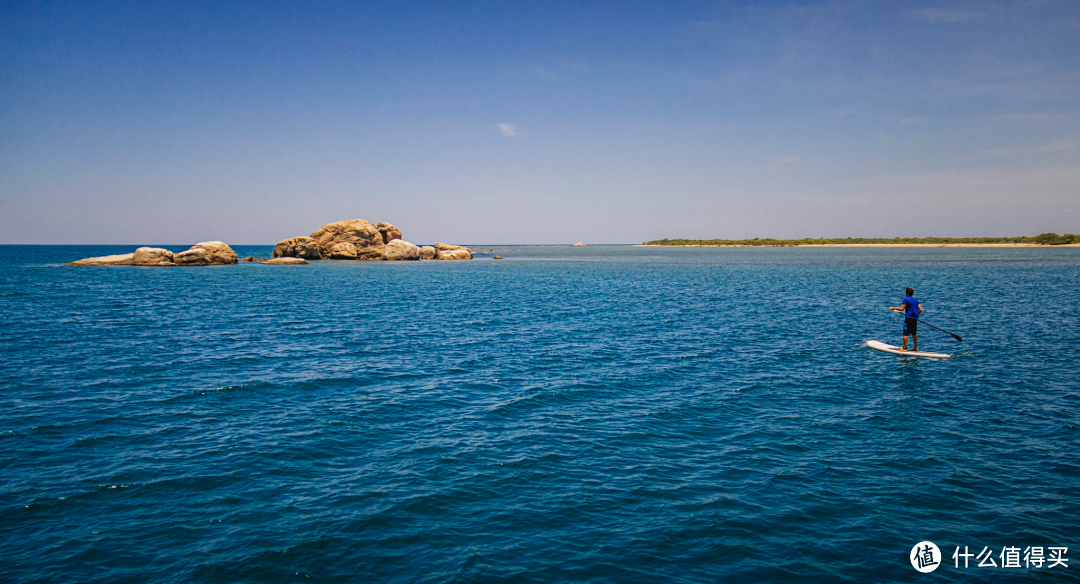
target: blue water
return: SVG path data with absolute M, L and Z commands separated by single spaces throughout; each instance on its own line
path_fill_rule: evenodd
M 70 268 L 60 264 L 82 257 L 131 251 L 126 247 L 7 247 L 0 256 L 0 582 L 803 582 L 1076 580 L 1080 572 L 1080 249 L 690 249 L 478 246 L 474 262 L 318 262 L 306 267 Z M 963 335 L 963 344 L 923 326 L 919 348 L 956 354 L 950 361 L 899 357 L 866 349 L 869 338 L 899 343 L 902 320 L 887 312 L 914 285 L 927 321 Z M 1069 546 L 1069 569 L 953 568 L 954 547 L 1000 551 L 1003 546 Z M 921 539 L 940 545 L 947 564 L 929 576 L 914 571 L 907 553 Z M 270 247 L 236 247 L 240 255 L 269 255 Z

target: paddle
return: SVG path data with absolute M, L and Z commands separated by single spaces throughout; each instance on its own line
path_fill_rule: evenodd
M 922 320 L 923 319 L 917 319 L 919 323 L 930 327 L 950 335 L 951 336 L 958 341 L 961 342 L 964 340 L 958 335 L 935 326 Z M 903 314 L 903 312 L 895 310 L 891 311 L 897 314 Z

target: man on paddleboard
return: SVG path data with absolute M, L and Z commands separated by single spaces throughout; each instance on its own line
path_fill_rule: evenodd
M 914 351 L 918 353 L 917 328 L 918 319 L 923 310 L 918 300 L 913 297 L 914 289 L 908 286 L 905 291 L 906 296 L 902 301 L 902 305 L 898 307 L 889 307 L 890 310 L 903 311 L 905 318 L 903 333 L 903 351 L 907 351 L 908 335 L 912 337 L 914 345 Z

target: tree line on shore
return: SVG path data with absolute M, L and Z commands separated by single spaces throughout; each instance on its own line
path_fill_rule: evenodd
M 1080 243 L 1080 235 L 1070 234 L 1044 233 L 1036 236 L 1002 237 L 925 237 L 919 238 L 909 237 L 887 238 L 821 238 L 787 239 L 759 238 L 734 240 L 720 239 L 701 240 L 691 239 L 663 239 L 644 242 L 643 245 L 655 245 L 684 246 L 688 245 L 717 246 L 776 246 L 870 244 L 998 244 L 1005 243 L 1051 245 L 1062 245 Z

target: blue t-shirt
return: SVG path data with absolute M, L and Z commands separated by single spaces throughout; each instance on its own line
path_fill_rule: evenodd
M 904 309 L 904 313 L 907 318 L 918 319 L 919 317 L 919 301 L 913 297 L 905 297 L 902 302 L 902 305 Z

